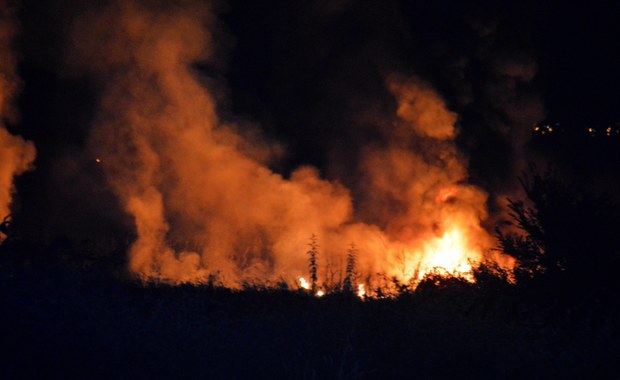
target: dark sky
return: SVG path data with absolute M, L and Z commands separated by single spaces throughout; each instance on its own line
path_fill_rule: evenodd
M 498 2 L 317 0 L 313 1 L 218 1 L 217 60 L 208 64 L 197 63 L 195 68 L 211 78 L 223 119 L 258 125 L 268 138 L 281 142 L 287 147 L 284 159 L 272 168 L 284 174 L 305 162 L 317 166 L 327 178 L 336 178 L 348 184 L 359 180 L 350 169 L 364 142 L 377 138 L 375 130 L 395 109 L 394 100 L 385 88 L 385 77 L 393 72 L 416 76 L 430 83 L 444 98 L 451 109 L 460 115 L 458 144 L 470 159 L 472 181 L 490 190 L 504 191 L 514 179 L 515 157 L 528 154 L 528 128 L 545 117 L 582 123 L 619 120 L 620 48 L 619 4 L 601 6 L 591 2 L 573 6 L 565 2 L 510 1 Z M 23 87 L 19 102 L 21 121 L 11 129 L 35 142 L 38 151 L 37 170 L 21 178 L 18 184 L 23 214 L 40 215 L 38 227 L 58 223 L 86 226 L 82 221 L 97 219 L 100 227 L 102 214 L 112 226 L 120 215 L 109 211 L 116 206 L 113 197 L 105 191 L 102 174 L 89 164 L 74 165 L 82 157 L 99 96 L 94 85 L 66 68 L 68 25 L 95 1 L 59 0 L 23 0 L 19 6 L 20 33 L 16 42 Z
M 237 1 L 231 3 L 229 12 L 223 18 L 237 40 L 231 56 L 230 82 L 234 88 L 241 88 L 244 96 L 275 104 L 268 96 L 280 99 L 274 91 L 304 93 L 308 101 L 313 94 L 303 90 L 314 88 L 334 71 L 340 75 L 348 71 L 360 72 L 359 77 L 369 80 L 372 72 L 389 67 L 415 71 L 449 93 L 450 85 L 446 66 L 460 58 L 484 60 L 481 50 L 491 47 L 494 51 L 516 52 L 528 55 L 538 66 L 535 90 L 541 93 L 549 111 L 560 116 L 577 114 L 599 114 L 603 117 L 616 117 L 620 79 L 618 71 L 620 26 L 617 21 L 618 3 L 612 6 L 572 5 L 561 2 L 500 2 L 457 4 L 449 1 L 427 2 L 393 1 L 379 2 L 345 1 L 342 9 L 330 10 L 328 6 L 310 6 L 313 2 L 270 1 L 268 6 Z M 474 83 L 484 79 L 486 67 L 472 67 L 467 74 Z M 338 63 L 355 54 L 362 59 L 344 63 Z M 337 66 L 351 63 L 344 69 Z
M 372 1 L 308 2 L 270 1 L 268 5 L 233 0 L 223 20 L 234 40 L 229 56 L 225 77 L 229 86 L 233 113 L 258 121 L 269 131 L 290 144 L 290 167 L 307 162 L 342 173 L 360 140 L 374 138 L 372 125 L 382 122 L 382 116 L 394 106 L 384 87 L 385 74 L 393 71 L 416 75 L 432 83 L 460 118 L 461 135 L 458 142 L 471 158 L 472 172 L 487 187 L 503 188 L 504 175 L 513 176 L 514 156 L 524 154 L 508 140 L 526 138 L 516 133 L 504 133 L 502 129 L 522 130 L 547 117 L 578 127 L 589 122 L 606 123 L 620 118 L 618 110 L 620 77 L 618 6 L 572 5 L 561 2 L 452 2 Z M 512 66 L 531 71 L 531 78 L 507 81 L 505 73 Z M 520 121 L 513 113 L 532 114 Z M 539 107 L 541 112 L 532 112 L 532 107 Z

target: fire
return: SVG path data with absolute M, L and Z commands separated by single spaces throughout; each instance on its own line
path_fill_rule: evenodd
M 299 280 L 299 284 L 300 288 L 307 290 L 310 290 L 311 288 L 310 284 L 308 282 L 304 277 L 300 277 Z M 315 296 L 317 297 L 321 297 L 325 295 L 325 291 L 320 289 L 316 291 Z
M 304 289 L 308 290 L 310 289 L 310 285 L 305 278 L 301 277 L 299 279 L 300 287 Z
M 425 266 L 426 268 L 419 274 L 422 276 L 434 268 L 439 268 L 444 270 L 449 273 L 463 276 L 467 278 L 472 269 L 469 259 L 479 255 L 469 249 L 463 232 L 457 229 L 453 229 L 445 232 L 441 237 L 432 240 L 428 242 L 425 248 L 426 252 L 431 252 L 430 257 Z
M 366 294 L 366 292 L 364 284 L 358 284 L 357 296 L 363 299 Z
M 485 250 L 490 246 L 490 240 L 487 234 L 482 229 L 478 230 L 467 227 L 467 223 L 463 222 L 459 223 L 453 222 L 452 224 L 448 223 L 440 234 L 433 234 L 417 244 L 403 250 L 403 254 L 399 257 L 401 264 L 398 270 L 394 269 L 390 272 L 403 282 L 420 281 L 426 275 L 434 271 L 443 274 L 460 277 L 472 282 L 475 281 L 472 273 L 473 265 L 483 259 Z
M 426 262 L 419 276 L 424 276 L 429 270 L 438 269 L 444 270 L 448 273 L 457 275 L 469 278 L 472 268 L 470 262 L 471 260 L 481 255 L 468 246 L 468 238 L 463 228 L 456 226 L 452 226 L 443 233 L 440 237 L 436 237 L 431 239 L 425 243 L 424 251 L 428 253 Z M 458 187 L 449 187 L 440 190 L 435 200 L 439 204 L 448 202 L 458 196 Z

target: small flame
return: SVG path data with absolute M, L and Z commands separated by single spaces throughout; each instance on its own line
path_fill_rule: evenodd
M 305 278 L 301 277 L 300 276 L 299 281 L 301 288 L 308 290 L 310 289 L 310 285 L 306 280 Z
M 363 299 L 366 294 L 365 288 L 364 284 L 358 284 L 357 296 Z
M 97 163 L 101 163 L 102 162 L 100 158 L 96 158 L 95 161 Z
M 321 297 L 325 295 L 325 292 L 322 290 L 318 290 L 316 294 L 317 297 Z

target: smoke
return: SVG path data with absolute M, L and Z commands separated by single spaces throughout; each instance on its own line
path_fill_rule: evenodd
M 296 3 L 282 2 L 270 7 L 236 6 L 230 18 L 243 25 L 238 27 L 241 63 L 235 63 L 236 72 L 259 72 L 254 78 L 239 75 L 243 82 L 236 82 L 233 94 L 241 112 L 261 117 L 270 110 L 278 111 L 260 119 L 264 124 L 275 125 L 276 134 L 295 148 L 290 154 L 296 163 L 312 162 L 326 172 L 329 177 L 344 181 L 357 198 L 360 179 L 351 168 L 351 161 L 358 162 L 364 154 L 360 149 L 378 138 L 383 123 L 393 117 L 389 96 L 383 84 L 391 73 L 414 73 L 440 94 L 450 109 L 459 115 L 456 142 L 458 150 L 466 154 L 472 181 L 491 193 L 491 203 L 520 187 L 517 179 L 533 156 L 528 144 L 533 125 L 544 118 L 543 102 L 537 92 L 539 63 L 535 60 L 534 33 L 536 11 L 517 3 L 499 6 L 488 4 L 456 4 L 446 1 L 433 4 L 387 0 L 378 3 L 353 1 Z M 262 45 L 269 49 L 266 55 Z M 249 97 L 255 102 L 244 101 Z
M 6 127 L 6 122 L 14 122 L 18 119 L 14 106 L 14 98 L 19 88 L 20 83 L 16 73 L 16 60 L 11 47 L 11 42 L 15 33 L 14 11 L 9 2 L 5 0 L 0 0 L 0 218 L 10 214 L 10 208 L 15 189 L 13 183 L 14 177 L 30 169 L 35 157 L 35 149 L 33 144 L 9 133 Z
M 485 249 L 492 245 L 492 238 L 479 226 L 487 217 L 486 205 L 487 194 L 479 188 L 468 184 L 467 162 L 458 152 L 455 142 L 458 131 L 455 127 L 457 115 L 448 110 L 444 102 L 430 86 L 419 79 L 392 75 L 387 79 L 387 86 L 397 101 L 397 114 L 399 118 L 386 131 L 385 144 L 366 147 L 360 170 L 367 182 L 365 189 L 365 215 L 379 225 L 393 241 L 406 242 L 409 247 L 422 247 L 430 241 L 441 239 L 455 229 L 465 237 L 462 243 L 463 262 L 469 259 L 480 260 Z M 433 260 L 425 250 L 413 251 L 420 256 L 422 261 Z M 431 254 L 437 254 L 437 250 L 431 250 Z
M 462 69 L 471 72 L 477 69 L 476 81 L 469 84 L 475 94 L 462 109 L 474 115 L 466 121 L 469 133 L 464 140 L 472 159 L 472 167 L 485 186 L 497 196 L 496 202 L 502 203 L 505 196 L 515 196 L 520 190 L 518 179 L 527 168 L 527 163 L 541 160 L 528 146 L 532 136 L 533 127 L 547 116 L 545 107 L 536 85 L 538 65 L 532 54 L 532 46 L 527 46 L 534 36 L 526 37 L 530 32 L 530 25 L 519 17 L 504 23 L 499 22 L 496 16 L 486 20 L 477 19 L 469 22 L 477 43 L 477 48 Z
M 287 180 L 262 165 L 266 149 L 257 147 L 235 132 L 236 127 L 223 124 L 217 118 L 213 96 L 202 84 L 198 73 L 192 69 L 192 64 L 209 58 L 213 44 L 211 32 L 203 26 L 212 24 L 212 14 L 206 5 L 188 1 L 181 6 L 132 2 L 117 2 L 112 6 L 80 19 L 75 28 L 75 63 L 100 78 L 103 88 L 103 97 L 96 128 L 91 139 L 92 150 L 101 160 L 112 188 L 120 199 L 126 211 L 133 216 L 138 237 L 130 252 L 132 271 L 147 276 L 157 276 L 174 282 L 199 280 L 216 271 L 228 283 L 243 278 L 272 278 L 305 267 L 304 246 L 312 232 L 327 240 L 361 226 L 350 225 L 352 212 L 350 195 L 342 186 L 321 180 L 316 170 L 309 167 L 298 168 Z
M 476 64 L 486 67 L 484 77 L 479 79 L 477 97 L 469 107 L 476 110 L 478 116 L 468 122 L 479 123 L 482 127 L 472 128 L 468 137 L 470 144 L 469 152 L 472 158 L 472 168 L 482 185 L 494 194 L 489 201 L 491 216 L 488 225 L 500 223 L 506 228 L 503 221 L 509 212 L 507 198 L 517 199 L 525 197 L 519 180 L 526 172 L 530 163 L 544 164 L 548 159 L 529 147 L 533 128 L 546 117 L 546 110 L 542 99 L 536 87 L 538 64 L 527 47 L 520 46 L 522 39 L 516 43 L 502 34 L 501 26 L 495 23 L 473 24 L 481 43 L 477 53 Z M 514 25 L 508 25 L 503 28 L 518 28 Z
M 318 235 L 325 272 L 338 271 L 351 241 L 358 247 L 358 271 L 368 274 L 381 272 L 410 278 L 415 270 L 434 264 L 457 268 L 470 258 L 479 259 L 489 245 L 489 237 L 479 224 L 486 218 L 486 193 L 468 183 L 466 164 L 454 145 L 456 117 L 429 85 L 417 79 L 391 75 L 385 83 L 397 104 L 393 127 L 380 131 L 383 143 L 362 145 L 359 170 L 363 175 L 363 199 L 356 200 L 357 213 L 350 191 L 337 181 L 322 180 L 317 169 L 302 165 L 285 177 L 268 168 L 280 146 L 250 137 L 260 135 L 219 119 L 214 93 L 196 65 L 209 65 L 218 55 L 217 26 L 213 8 L 195 1 L 165 2 L 117 1 L 81 16 L 73 26 L 71 66 L 96 79 L 101 89 L 101 100 L 90 142 L 92 157 L 103 166 L 109 185 L 127 213 L 133 217 L 137 239 L 130 249 L 130 269 L 139 276 L 159 278 L 170 282 L 205 281 L 212 274 L 231 287 L 247 280 L 289 281 L 307 272 L 307 243 L 312 233 Z
M 543 120 L 546 114 L 542 101 L 538 94 L 534 93 L 528 86 L 536 76 L 537 66 L 533 59 L 527 55 L 513 53 L 509 54 L 505 53 L 493 58 L 493 81 L 487 86 L 487 97 L 491 99 L 495 109 L 502 117 L 503 121 L 495 121 L 494 125 L 498 128 L 504 140 L 510 143 L 512 150 L 513 163 L 511 172 L 514 179 L 521 175 L 527 167 L 527 156 L 526 147 L 532 135 L 532 130 L 535 124 Z

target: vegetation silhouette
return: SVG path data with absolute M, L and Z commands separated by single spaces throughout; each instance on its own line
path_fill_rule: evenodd
M 357 249 L 354 243 L 351 243 L 347 251 L 346 263 L 345 276 L 342 288 L 344 292 L 352 292 L 354 289 L 354 284 L 357 277 L 356 268 L 357 253 Z
M 317 240 L 317 236 L 313 233 L 310 238 L 310 242 L 308 243 L 309 249 L 307 252 L 308 258 L 308 265 L 312 294 L 316 293 L 317 288 L 318 274 L 318 250 L 319 246 Z
M 529 172 L 520 179 L 527 198 L 523 200 L 509 200 L 511 223 L 517 230 L 505 232 L 498 228 L 497 233 L 500 251 L 517 259 L 514 274 L 516 282 L 521 289 L 528 290 L 534 297 L 554 298 L 561 302 L 592 302 L 605 301 L 616 302 L 620 283 L 617 273 L 620 266 L 620 235 L 617 230 L 620 225 L 620 209 L 611 196 L 597 193 L 576 184 L 566 184 L 552 168 L 540 174 L 535 167 L 531 167 Z
M 620 373 L 617 356 L 620 351 L 620 316 L 618 300 L 618 208 L 609 198 L 563 183 L 553 171 L 530 171 L 522 180 L 526 198 L 510 201 L 512 229 L 498 230 L 498 249 L 518 260 L 514 274 L 489 261 L 473 265 L 472 280 L 436 270 L 405 284 L 384 274 L 374 274 L 382 285 L 374 298 L 359 299 L 352 290 L 358 279 L 355 245 L 348 248 L 346 268 L 330 268 L 345 274 L 330 283 L 330 291 L 322 297 L 314 296 L 319 285 L 317 237 L 313 235 L 306 253 L 313 292 L 289 288 L 285 279 L 270 287 L 257 281 L 243 283 L 242 290 L 225 289 L 215 273 L 206 283 L 177 286 L 134 278 L 127 270 L 124 255 L 132 239 L 109 243 L 100 237 L 83 242 L 65 238 L 37 239 L 21 234 L 17 223 L 8 229 L 13 237 L 0 244 L 0 333 L 4 355 L 0 356 L 0 366 L 7 378 L 51 377 L 216 378 L 320 378 L 359 379 L 411 377 L 438 378 L 598 378 Z

